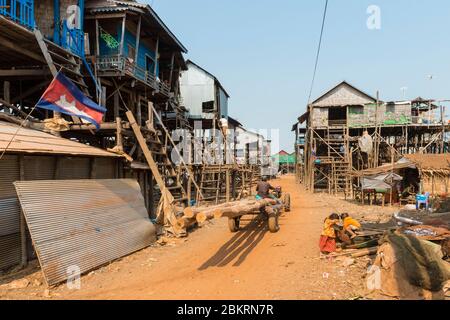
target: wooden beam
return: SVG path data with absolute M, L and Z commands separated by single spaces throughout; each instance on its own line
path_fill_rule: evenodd
M 118 13 L 114 14 L 106 14 L 91 16 L 87 16 L 83 18 L 86 20 L 96 20 L 105 19 L 118 18 L 122 18 L 126 15 L 123 13 Z
M 46 62 L 44 58 L 40 55 L 35 53 L 20 46 L 2 37 L 0 37 L 0 42 L 2 46 L 12 50 L 18 53 L 20 53 L 24 55 L 37 61 L 45 63 Z
M 132 112 L 127 110 L 126 114 L 137 140 L 143 152 L 152 173 L 163 194 L 166 194 L 167 197 L 168 195 L 171 203 L 172 203 L 174 199 L 167 188 L 163 179 L 158 169 L 156 162 L 154 161 L 152 153 L 148 147 L 145 139 L 141 132 L 140 127 L 137 123 Z
M 0 77 L 13 77 L 18 76 L 16 77 L 33 76 L 43 76 L 50 75 L 50 71 L 45 69 L 0 69 Z

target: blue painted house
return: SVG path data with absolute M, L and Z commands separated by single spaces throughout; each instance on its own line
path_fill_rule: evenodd
M 10 21 L 29 30 L 37 28 L 41 31 L 45 38 L 50 40 L 56 44 L 61 46 L 80 56 L 84 56 L 84 46 L 83 42 L 84 38 L 83 26 L 84 22 L 84 10 L 85 0 L 43 0 L 39 1 L 29 0 L 0 0 L 0 15 Z
M 86 28 L 89 38 L 90 55 L 95 56 L 96 68 L 100 77 L 124 77 L 133 81 L 132 85 L 151 91 L 157 102 L 166 100 L 178 94 L 178 79 L 181 70 L 187 68 L 182 54 L 188 52 L 185 48 L 149 5 L 139 3 L 135 1 L 123 1 L 87 0 L 86 5 Z

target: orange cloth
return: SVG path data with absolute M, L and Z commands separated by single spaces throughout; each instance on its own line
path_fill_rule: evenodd
M 336 241 L 334 238 L 330 238 L 322 235 L 320 238 L 319 244 L 320 250 L 323 253 L 332 253 L 336 251 Z
M 350 217 L 348 217 L 344 219 L 344 230 L 346 230 L 351 226 L 355 227 L 359 229 L 361 228 L 361 225 L 357 220 Z
M 334 220 L 327 218 L 324 223 L 323 228 L 323 230 L 321 235 L 327 237 L 332 238 L 336 238 L 336 233 L 333 227 L 335 225 L 339 223 L 339 221 L 338 220 Z

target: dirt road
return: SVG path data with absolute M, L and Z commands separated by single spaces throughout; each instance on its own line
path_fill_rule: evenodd
M 37 280 L 32 280 L 26 289 L 7 291 L 0 291 L 0 298 L 25 298 L 40 299 L 45 298 L 68 299 L 345 299 L 359 296 L 365 293 L 363 274 L 366 266 L 356 265 L 347 268 L 340 263 L 319 259 L 318 241 L 324 217 L 333 210 L 329 200 L 319 195 L 306 194 L 300 185 L 296 185 L 294 176 L 286 176 L 272 183 L 282 186 L 284 191 L 291 194 L 292 210 L 280 219 L 281 230 L 275 234 L 271 234 L 265 225 L 257 220 L 246 221 L 242 230 L 235 234 L 229 233 L 226 219 L 213 222 L 191 233 L 188 239 L 170 241 L 164 246 L 157 246 L 146 249 L 81 277 L 81 290 L 70 290 L 64 285 L 43 294 L 45 287 Z M 41 277 L 40 271 L 27 275 L 32 279 Z

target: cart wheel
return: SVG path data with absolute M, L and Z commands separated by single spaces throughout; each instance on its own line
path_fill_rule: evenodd
M 291 203 L 290 198 L 290 194 L 285 194 L 284 197 L 284 207 L 286 212 L 290 212 L 291 211 L 291 207 L 290 205 Z
M 269 230 L 271 233 L 275 233 L 279 231 L 280 228 L 278 222 L 278 214 L 274 214 L 269 216 L 268 223 Z
M 240 218 L 229 218 L 228 221 L 229 230 L 233 233 L 239 231 L 240 225 Z

